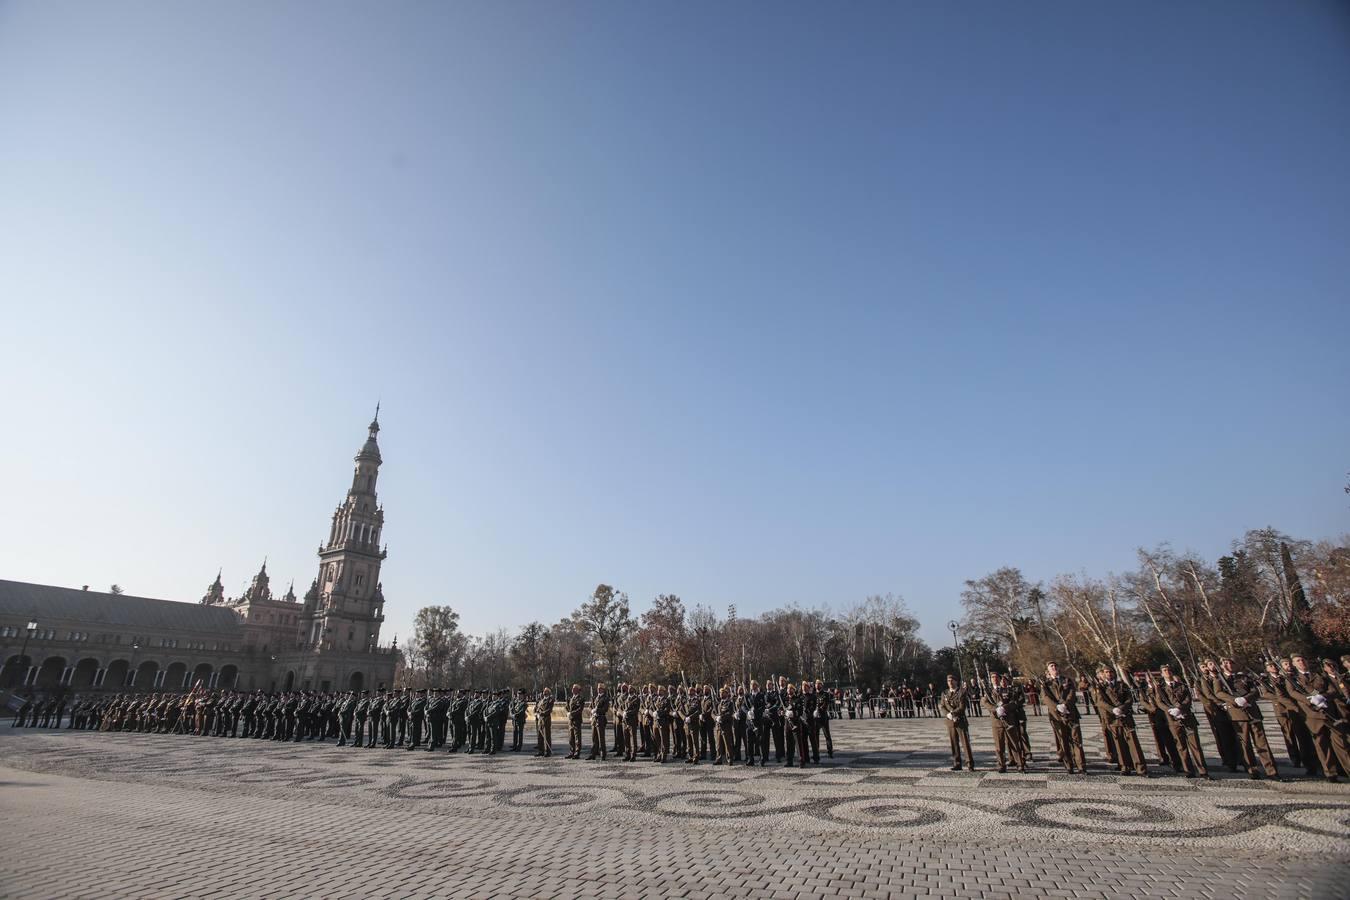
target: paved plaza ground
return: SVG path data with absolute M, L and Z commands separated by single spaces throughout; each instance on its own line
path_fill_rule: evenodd
M 995 774 L 987 720 L 971 720 L 980 772 L 951 773 L 941 719 L 835 721 L 836 758 L 801 769 L 534 759 L 532 730 L 526 752 L 492 757 L 213 738 L 0 729 L 0 895 L 7 897 L 719 897 L 736 898 L 969 896 L 974 897 L 1350 897 L 1350 786 L 1305 779 L 1280 784 L 1217 772 L 1217 782 L 1196 783 L 1161 770 L 1149 778 L 1119 777 L 1098 761 L 1090 778 L 1071 777 L 1045 761 L 1053 742 L 1045 718 L 1032 718 L 1031 739 L 1038 758 L 1030 775 Z M 1089 745 L 1089 758 L 1100 760 L 1100 737 Z

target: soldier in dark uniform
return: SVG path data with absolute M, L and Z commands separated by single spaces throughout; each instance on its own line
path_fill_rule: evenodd
M 751 732 L 749 724 L 750 707 L 745 685 L 740 683 L 737 688 L 733 701 L 734 706 L 732 756 L 732 762 L 740 762 L 743 754 L 750 756 L 752 752 L 748 746 Z
M 758 753 L 761 767 L 766 765 L 770 739 L 767 706 L 767 695 L 756 680 L 751 679 L 750 692 L 747 698 L 748 705 L 747 714 L 747 766 L 753 766 Z
M 824 737 L 827 754 L 828 758 L 833 758 L 833 746 L 830 725 L 831 713 L 837 713 L 832 693 L 826 689 L 822 680 L 818 678 L 815 683 L 816 711 L 816 725 L 818 734 L 813 742 L 813 748 L 815 752 L 815 761 L 819 763 L 819 736 Z
M 362 691 L 353 710 L 354 723 L 351 741 L 352 747 L 362 747 L 366 726 L 368 708 L 370 704 L 369 691 Z
M 785 723 L 783 714 L 788 684 L 785 676 L 779 676 L 774 684 L 769 684 L 769 705 L 771 712 L 771 730 L 774 746 L 776 762 L 783 762 L 785 755 Z
M 716 755 L 716 714 L 718 702 L 718 697 L 711 684 L 704 684 L 701 702 L 700 729 L 701 727 L 700 742 L 701 759 L 712 760 Z
M 529 702 L 525 698 L 525 690 L 518 690 L 510 708 L 510 747 L 513 753 L 520 753 L 520 749 L 525 745 L 525 716 L 529 709 Z
M 799 697 L 801 701 L 803 714 L 803 734 L 808 758 L 818 764 L 819 760 L 819 736 L 816 710 L 817 700 L 813 682 L 804 679 L 801 684 Z
M 1123 775 L 1132 769 L 1134 774 L 1146 777 L 1147 767 L 1133 717 L 1133 695 L 1128 685 L 1115 679 L 1115 673 L 1110 667 L 1103 665 L 1098 669 L 1097 699 L 1104 715 L 1108 716 L 1108 726 L 1117 749 L 1119 770 Z
M 606 742 L 607 723 L 610 705 L 610 700 L 604 682 L 597 685 L 596 694 L 592 704 L 591 720 L 592 724 L 591 743 L 591 752 L 587 759 L 594 760 L 598 757 L 603 761 L 607 759 Z
M 426 715 L 429 731 L 427 752 L 434 752 L 446 744 L 449 701 L 443 688 L 433 688 L 431 700 L 427 703 Z
M 367 707 L 368 729 L 368 737 L 365 744 L 365 748 L 374 748 L 382 726 L 384 709 L 386 698 L 386 691 L 380 690 L 372 699 Z
M 1259 779 L 1258 764 L 1268 778 L 1278 778 L 1278 771 L 1264 729 L 1263 716 L 1259 707 L 1260 691 L 1260 679 L 1257 675 L 1236 671 L 1232 658 L 1223 658 L 1211 684 L 1212 691 L 1218 700 L 1223 703 L 1229 719 L 1236 731 L 1238 742 L 1250 779 Z
M 1077 690 L 1072 680 L 1059 674 L 1057 663 L 1051 662 L 1046 665 L 1046 676 L 1041 683 L 1041 693 L 1046 697 L 1052 727 L 1056 734 L 1060 760 L 1070 774 L 1080 771 L 1087 774 L 1081 731 L 1080 719 L 1077 707 Z
M 537 740 L 536 756 L 551 757 L 551 727 L 552 711 L 554 704 L 550 688 L 544 687 L 534 705 L 534 716 Z
M 425 728 L 427 710 L 430 700 L 429 692 L 426 688 L 419 692 L 415 692 L 412 700 L 408 707 L 407 714 L 409 725 L 409 739 L 406 749 L 410 751 L 420 748 Z M 432 741 L 428 737 L 428 742 Z
M 641 749 L 641 756 L 656 758 L 656 685 L 648 681 L 647 686 L 643 688 L 643 711 L 641 711 L 641 741 L 644 745 Z
M 346 746 L 352 736 L 355 716 L 355 709 L 358 703 L 355 693 L 349 691 L 337 702 L 338 740 L 338 747 Z
M 806 721 L 807 712 L 795 685 L 789 683 L 781 697 L 786 760 L 785 767 L 794 767 L 794 759 L 798 760 L 804 768 L 808 761 L 806 736 L 807 725 Z
M 449 706 L 449 722 L 452 734 L 451 745 L 448 752 L 455 753 L 463 749 L 467 741 L 467 709 L 469 701 L 463 688 L 455 690 L 455 695 Z
M 506 725 L 512 714 L 512 698 L 510 689 L 501 689 L 498 694 L 498 701 L 492 716 L 492 732 L 494 739 L 494 747 L 497 752 L 503 752 L 505 744 Z
M 465 716 L 467 731 L 467 745 L 466 752 L 475 752 L 481 749 L 482 743 L 482 711 L 484 704 L 481 690 L 475 690 L 469 699 L 465 709 Z
M 487 692 L 484 701 L 481 713 L 484 749 L 484 755 L 495 755 L 497 749 L 495 729 L 495 721 L 497 713 L 497 707 L 500 702 L 500 696 L 491 692 Z
M 947 727 L 953 760 L 952 771 L 959 771 L 962 767 L 964 750 L 964 760 L 970 771 L 974 771 L 973 756 L 970 745 L 967 715 L 968 700 L 966 687 L 961 686 L 956 676 L 948 674 L 947 679 L 947 689 L 943 694 L 938 707 L 947 720 Z
M 579 759 L 582 746 L 582 723 L 585 706 L 585 701 L 581 694 L 579 684 L 573 684 L 566 707 L 568 716 L 569 728 L 569 750 L 568 759 Z

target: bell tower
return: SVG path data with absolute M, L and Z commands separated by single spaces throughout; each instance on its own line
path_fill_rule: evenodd
M 355 465 L 350 489 L 332 516 L 328 538 L 318 549 L 320 565 L 317 581 L 306 596 L 301 618 L 301 641 L 317 650 L 365 651 L 378 645 L 384 602 L 380 581 L 380 568 L 388 552 L 379 545 L 385 516 L 378 502 L 376 488 L 379 468 L 382 462 L 377 440 L 379 429 L 377 405 L 374 419 L 368 427 L 368 437 L 354 458 Z

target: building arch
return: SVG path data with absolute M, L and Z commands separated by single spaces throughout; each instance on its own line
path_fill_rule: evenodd
M 188 668 L 186 663 L 181 661 L 174 661 L 167 666 L 162 684 L 166 690 L 177 691 L 187 686 Z
M 159 663 L 153 660 L 144 660 L 136 667 L 132 680 L 132 684 L 143 691 L 156 687 L 156 678 L 159 668 Z
M 218 682 L 218 686 L 224 689 L 234 689 L 237 685 L 239 674 L 238 667 L 232 664 L 228 664 L 221 668 Z
M 285 678 L 283 690 L 287 692 L 292 691 L 294 687 L 296 678 L 296 672 L 293 670 L 288 670 Z
M 97 676 L 102 667 L 100 660 L 93 658 L 84 658 L 77 663 L 74 669 L 70 684 L 75 690 L 86 690 L 94 687 Z
M 348 682 L 348 690 L 358 692 L 363 690 L 364 682 L 364 676 L 362 672 L 358 671 L 354 671 L 349 675 Z
M 105 670 L 102 686 L 115 690 L 120 690 L 126 686 L 131 665 L 127 659 L 118 659 L 111 662 Z
M 204 687 L 209 687 L 210 685 L 213 668 L 210 663 L 200 663 L 195 667 L 189 680 L 189 687 L 195 687 L 199 682 Z
M 56 656 L 46 657 L 39 668 L 34 681 L 36 687 L 43 688 L 54 688 L 62 683 L 67 664 L 64 657 Z

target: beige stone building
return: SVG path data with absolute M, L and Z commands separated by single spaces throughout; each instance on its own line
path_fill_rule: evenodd
M 327 539 L 318 546 L 319 572 L 301 601 L 292 587 L 279 597 L 272 592 L 265 562 L 241 597 L 226 598 L 219 573 L 199 602 L 191 603 L 0 580 L 0 689 L 50 691 L 179 690 L 200 681 L 211 686 L 270 690 L 305 689 L 324 690 L 371 689 L 392 685 L 397 649 L 379 645 L 385 602 L 379 573 L 387 552 L 380 543 L 385 518 L 375 491 L 381 459 L 377 439 L 379 410 L 357 455 L 350 489 L 333 514 Z

